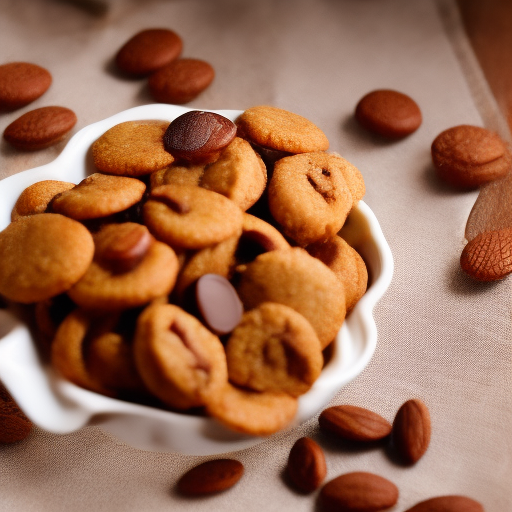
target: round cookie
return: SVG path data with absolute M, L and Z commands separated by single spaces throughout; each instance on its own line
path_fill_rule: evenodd
M 261 196 L 266 186 L 267 180 L 267 174 L 265 165 L 262 160 L 252 148 L 248 142 L 240 138 L 236 137 L 222 152 L 218 160 L 206 167 L 200 181 L 200 186 L 223 195 L 233 201 L 244 211 L 251 207 Z
M 298 406 L 297 398 L 284 393 L 256 392 L 238 388 L 228 383 L 220 391 L 213 395 L 206 405 L 207 412 L 214 418 L 232 430 L 250 435 L 263 436 L 268 436 L 282 429 L 291 423 L 296 414 Z
M 237 291 L 246 309 L 251 309 L 265 302 L 274 302 L 288 306 L 304 316 L 314 328 L 322 347 L 325 348 L 336 336 L 344 320 L 346 312 L 345 297 L 345 291 L 343 285 L 336 276 L 325 264 L 309 255 L 304 249 L 298 248 L 273 251 L 262 254 L 246 265 L 245 270 L 241 273 Z
M 31 63 L 21 62 L 13 62 L 0 65 L 0 111 L 5 110 L 13 110 L 23 107 L 43 95 L 50 86 L 52 82 L 52 76 L 46 69 Z
M 46 180 L 37 182 L 23 190 L 15 204 L 11 213 L 11 220 L 14 221 L 20 217 L 40 213 L 45 213 L 48 205 L 55 196 L 60 193 L 75 187 L 75 184 L 56 180 Z
M 0 293 L 11 300 L 23 303 L 31 303 L 44 300 L 66 291 L 84 275 L 92 260 L 94 252 L 94 243 L 91 235 L 83 225 L 62 215 L 44 213 L 20 218 L 5 229 L 0 234 Z
M 165 242 L 174 247 L 190 249 L 199 249 L 222 241 L 240 232 L 242 224 L 242 211 L 235 203 L 221 195 L 198 187 L 186 185 L 163 185 L 153 190 L 143 208 L 143 215 L 145 223 L 156 238 Z
M 339 236 L 335 236 L 322 243 L 316 243 L 311 245 L 306 248 L 309 254 L 323 262 L 333 271 L 343 284 L 345 289 L 347 312 L 351 310 L 366 291 L 368 280 L 368 272 L 365 264 L 358 252 L 347 243 L 344 239 Z
M 314 242 L 325 240 L 335 235 L 342 227 L 354 203 L 354 199 L 342 172 L 343 162 L 339 157 L 320 152 L 289 156 L 277 161 L 268 188 L 268 203 L 271 214 L 280 225 L 284 233 L 299 245 L 304 246 Z
M 155 100 L 162 103 L 181 104 L 188 103 L 194 99 L 210 85 L 215 76 L 214 68 L 207 62 L 197 59 L 184 58 L 175 60 L 166 66 L 162 67 L 150 76 L 148 83 L 150 93 Z
M 358 103 L 355 110 L 355 119 L 367 130 L 387 138 L 396 139 L 405 137 L 416 131 L 422 123 L 422 116 L 420 108 L 412 98 L 405 94 L 393 90 L 385 89 L 373 91 L 365 95 Z
M 194 317 L 176 306 L 169 304 L 155 304 L 146 308 L 138 318 L 134 344 L 136 366 L 147 388 L 162 401 L 172 407 L 179 409 L 186 409 L 207 404 L 227 384 L 227 370 L 224 349 L 219 339 L 207 329 Z
M 106 173 L 125 176 L 140 176 L 148 174 L 168 166 L 174 161 L 174 157 L 163 148 L 163 137 L 169 123 L 165 121 L 148 120 L 146 121 L 129 121 L 118 124 L 108 130 L 92 144 L 92 152 L 94 164 L 98 170 Z
M 197 165 L 179 165 L 173 164 L 169 167 L 155 172 L 150 175 L 150 191 L 162 185 L 190 185 L 199 186 L 200 181 L 204 171 L 205 165 L 201 164 Z
M 93 335 L 95 324 L 95 318 L 81 309 L 76 309 L 67 316 L 60 325 L 54 338 L 51 347 L 51 358 L 52 366 L 65 378 L 77 385 L 86 389 L 107 395 L 113 395 L 112 391 L 107 388 L 89 372 L 84 358 L 86 338 Z
M 229 380 L 237 385 L 257 391 L 282 392 L 298 397 L 308 391 L 320 374 L 323 364 L 323 358 L 320 344 L 312 325 L 301 315 L 286 305 L 270 303 L 263 303 L 244 314 L 240 322 L 230 335 L 226 345 L 226 352 Z
M 144 226 L 134 223 L 106 224 L 95 236 L 96 249 L 93 261 L 82 278 L 67 292 L 74 302 L 83 308 L 108 310 L 123 309 L 144 305 L 152 300 L 170 293 L 175 283 L 178 271 L 178 258 L 170 247 L 163 243 L 155 241 Z
M 236 121 L 240 136 L 266 148 L 292 153 L 303 153 L 328 150 L 329 142 L 322 130 L 309 120 L 297 114 L 278 108 L 270 106 L 255 106 L 244 111 Z
M 132 178 L 116 176 L 111 176 L 99 173 L 94 173 L 83 180 L 75 187 L 60 194 L 51 201 L 51 211 L 79 220 L 102 218 L 125 210 L 139 202 L 143 197 L 146 187 L 142 181 Z
M 441 132 L 434 140 L 431 147 L 432 160 L 438 176 L 445 182 L 455 187 L 465 189 L 474 188 L 502 177 L 509 172 L 512 161 L 512 156 L 505 143 L 498 134 L 481 127 L 469 125 L 459 125 Z
M 179 35 L 172 31 L 167 29 L 147 29 L 139 32 L 132 37 L 120 48 L 115 57 L 115 62 L 118 69 L 125 73 L 136 76 L 146 76 L 166 65 L 178 58 L 182 51 L 183 43 Z

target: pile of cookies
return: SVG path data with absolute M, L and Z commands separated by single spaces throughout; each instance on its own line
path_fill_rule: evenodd
M 285 427 L 295 418 L 298 397 L 307 392 L 321 373 L 325 357 L 345 318 L 367 289 L 368 273 L 362 257 L 338 235 L 349 214 L 366 192 L 360 171 L 336 153 L 329 153 L 326 135 L 310 121 L 294 113 L 266 105 L 246 109 L 234 123 L 213 112 L 191 111 L 172 121 L 128 121 L 110 128 L 91 145 L 96 171 L 78 184 L 48 180 L 33 184 L 23 191 L 14 206 L 11 223 L 0 235 L 0 293 L 6 300 L 34 305 L 38 341 L 48 349 L 54 369 L 75 384 L 105 395 L 190 413 L 208 414 L 233 430 L 255 435 L 268 435 Z

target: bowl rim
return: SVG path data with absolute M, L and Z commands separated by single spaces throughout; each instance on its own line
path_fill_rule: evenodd
M 228 431 L 211 418 L 194 416 L 110 398 L 79 387 L 59 376 L 56 371 L 41 360 L 27 326 L 10 311 L 0 309 L 0 379 L 26 415 L 38 426 L 53 433 L 64 434 L 75 431 L 86 425 L 98 425 L 136 447 L 161 451 L 175 451 L 194 454 L 222 453 L 254 445 L 264 439 Z M 377 344 L 377 329 L 373 315 L 374 307 L 385 293 L 391 282 L 394 266 L 392 254 L 375 214 L 363 200 L 353 211 L 365 221 L 364 236 L 357 242 L 371 250 L 373 278 L 366 292 L 347 317 L 335 341 L 336 347 L 335 356 L 326 366 L 310 391 L 299 398 L 299 408 L 295 420 L 285 431 L 309 419 L 326 404 L 338 390 L 360 374 L 372 358 Z M 122 122 L 134 120 L 157 119 L 169 121 L 190 110 L 204 110 L 218 113 L 234 121 L 243 112 L 239 110 L 219 110 L 197 109 L 165 104 L 150 104 L 129 109 L 84 127 L 70 139 L 61 153 L 50 163 L 15 174 L 0 181 L 0 219 L 0 231 L 10 223 L 10 212 L 21 191 L 30 184 L 43 179 L 61 179 L 72 175 L 75 179 L 66 179 L 76 183 L 91 171 L 90 146 L 99 136 L 111 127 Z M 151 422 L 178 427 L 190 432 L 192 436 L 204 436 L 205 424 L 217 432 L 211 440 L 198 444 L 196 451 L 192 442 L 186 450 L 165 438 L 159 442 L 149 439 L 143 431 L 139 436 L 125 432 L 121 422 L 129 423 L 128 418 L 141 420 L 148 429 L 152 430 Z M 361 333 L 365 341 L 353 363 L 344 368 L 347 349 L 350 353 L 351 329 Z M 35 399 L 32 395 L 34 388 L 45 395 L 42 399 Z M 76 158 L 81 158 L 81 165 L 71 166 Z M 32 368 L 32 374 L 27 382 L 27 368 Z

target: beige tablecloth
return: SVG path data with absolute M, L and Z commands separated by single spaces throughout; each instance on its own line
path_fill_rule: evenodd
M 380 447 L 361 450 L 342 448 L 319 433 L 315 418 L 295 430 L 274 436 L 253 448 L 229 455 L 243 462 L 247 470 L 242 480 L 228 492 L 207 499 L 189 500 L 177 496 L 172 487 L 183 472 L 206 458 L 138 451 L 127 446 L 93 426 L 63 437 L 38 430 L 20 444 L 0 447 L 0 510 L 13 512 L 214 510 L 251 511 L 315 511 L 317 494 L 301 496 L 288 489 L 281 475 L 294 440 L 306 434 L 320 441 L 326 452 L 329 478 L 354 470 L 371 471 L 394 481 L 401 493 L 395 511 L 402 511 L 421 500 L 440 494 L 464 494 L 479 500 L 488 512 L 512 511 L 512 429 L 510 280 L 486 286 L 472 282 L 459 271 L 458 260 L 464 244 L 464 225 L 478 193 L 459 193 L 445 187 L 434 178 L 429 147 L 437 133 L 456 124 L 474 124 L 499 130 L 503 136 L 509 137 L 461 28 L 458 12 L 451 1 L 369 0 L 190 0 L 112 1 L 106 16 L 96 16 L 62 1 L 0 0 L 0 62 L 30 61 L 50 69 L 54 80 L 48 92 L 34 103 L 18 111 L 0 115 L 0 131 L 21 114 L 39 106 L 60 105 L 74 109 L 79 119 L 74 131 L 130 107 L 152 102 L 143 81 L 125 80 L 114 73 L 111 60 L 119 46 L 140 29 L 163 26 L 176 30 L 184 40 L 184 56 L 208 60 L 216 69 L 216 79 L 209 89 L 188 105 L 198 108 L 241 109 L 258 104 L 271 104 L 307 116 L 326 132 L 333 148 L 361 169 L 367 185 L 366 201 L 376 214 L 394 254 L 395 272 L 390 289 L 374 311 L 379 333 L 376 353 L 364 372 L 336 395 L 331 404 L 349 403 L 371 408 L 391 420 L 399 406 L 412 396 L 425 400 L 432 414 L 433 432 L 429 451 L 412 469 L 394 464 Z M 425 122 L 415 134 L 400 142 L 385 142 L 364 132 L 353 122 L 353 108 L 362 95 L 376 88 L 394 88 L 412 96 L 421 107 Z M 63 145 L 35 153 L 16 152 L 2 142 L 0 149 L 0 178 L 54 160 Z

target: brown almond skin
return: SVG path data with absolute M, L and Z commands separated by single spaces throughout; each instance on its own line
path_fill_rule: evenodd
M 77 118 L 74 112 L 68 108 L 56 106 L 48 106 L 29 111 L 11 123 L 5 130 L 3 136 L 8 143 L 17 149 L 30 151 L 42 149 L 56 144 L 62 140 L 74 126 L 77 122 Z
M 115 58 L 115 62 L 118 69 L 127 74 L 139 77 L 146 76 L 168 64 L 180 56 L 182 51 L 183 43 L 179 35 L 172 31 L 167 29 L 158 29 L 147 29 L 139 32 L 127 41 L 119 50 Z
M 512 162 L 512 157 L 505 143 L 498 134 L 477 126 L 467 125 L 459 125 L 441 132 L 434 140 L 431 147 L 432 160 L 438 176 L 441 180 L 455 188 L 462 189 L 472 189 L 505 176 L 510 170 Z
M 204 163 L 216 160 L 221 150 L 227 146 L 236 137 L 236 126 L 232 121 L 218 114 L 211 112 L 194 110 L 186 113 L 173 120 L 168 127 L 163 137 L 164 149 L 175 158 L 194 163 Z
M 363 472 L 354 472 L 341 475 L 328 482 L 321 490 L 320 495 L 320 508 L 321 512 L 376 512 L 387 509 L 396 504 L 399 494 L 398 488 L 390 481 L 373 473 Z
M 158 70 L 149 77 L 148 84 L 150 93 L 155 100 L 162 103 L 183 104 L 190 102 L 195 98 L 209 86 L 215 77 L 215 72 L 213 67 L 208 63 L 202 60 L 196 59 L 183 59 L 175 60 L 166 66 Z
M 355 119 L 367 130 L 387 138 L 394 139 L 399 139 L 409 135 L 418 129 L 422 122 L 422 115 L 419 107 L 413 99 L 406 95 L 397 91 L 386 89 L 382 89 L 373 91 L 367 94 L 358 102 L 355 112 Z
M 420 399 L 411 399 L 404 403 L 400 408 L 397 413 L 393 423 L 392 436 L 392 442 L 400 459 L 406 464 L 414 464 L 423 456 L 429 446 L 431 435 L 431 424 L 430 415 L 427 407 Z
M 367 409 L 360 407 L 349 405 L 332 406 L 324 410 L 319 417 L 319 423 L 322 430 L 332 433 L 344 439 L 369 442 L 385 438 L 391 433 L 392 427 L 391 423 L 378 414 Z
M 448 495 L 446 496 L 441 496 L 432 498 L 421 502 L 406 510 L 405 512 L 484 512 L 483 506 L 478 502 L 468 497 L 456 495 Z
M 30 421 L 19 408 L 5 388 L 1 383 L 0 386 L 0 444 L 9 444 L 23 440 L 29 435 L 32 430 L 32 424 Z
M 501 230 L 484 232 L 478 235 L 465 246 L 461 254 L 460 261 L 460 265 L 463 271 L 471 277 L 478 281 L 486 282 L 499 280 L 504 278 L 512 272 L 512 256 L 511 252 L 512 244 L 512 228 L 506 228 Z
M 52 76 L 46 69 L 34 64 L 25 62 L 12 62 L 0 66 L 0 111 L 11 111 L 22 107 L 30 103 L 43 95 L 50 86 L 52 82 Z
M 184 495 L 193 496 L 205 495 L 220 492 L 229 489 L 239 481 L 243 474 L 244 468 L 241 462 L 233 459 L 218 459 L 205 462 L 193 468 L 184 474 L 178 482 L 177 487 L 179 492 Z
M 327 472 L 325 457 L 322 449 L 313 439 L 304 437 L 297 440 L 293 446 L 290 452 L 286 469 L 289 480 L 298 491 L 305 493 L 309 493 L 317 489 L 323 481 Z

